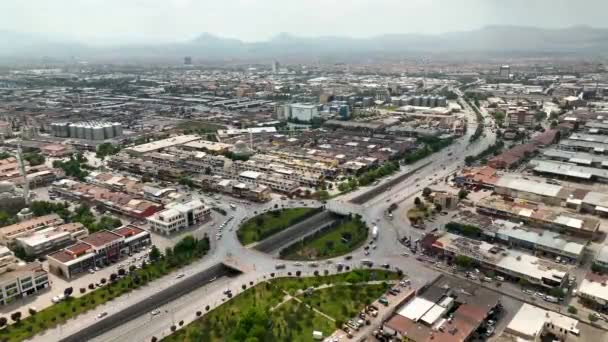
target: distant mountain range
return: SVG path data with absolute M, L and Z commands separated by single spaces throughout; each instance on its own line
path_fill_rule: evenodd
M 282 33 L 267 41 L 249 43 L 234 39 L 223 38 L 206 33 L 188 42 L 165 44 L 134 44 L 105 47 L 94 47 L 86 44 L 42 37 L 37 35 L 0 31 L 0 57 L 23 58 L 34 58 L 49 57 L 53 58 L 110 59 L 148 58 L 155 59 L 170 59 L 191 56 L 197 61 L 230 60 L 250 60 L 298 58 L 343 58 L 347 59 L 380 56 L 388 57 L 413 56 L 428 53 L 479 53 L 502 54 L 522 53 L 535 54 L 571 54 L 593 56 L 608 54 L 608 29 L 578 26 L 561 29 L 550 29 L 516 26 L 489 26 L 477 30 L 447 33 L 435 35 L 413 34 L 389 34 L 366 38 L 356 38 L 329 36 L 308 38 Z

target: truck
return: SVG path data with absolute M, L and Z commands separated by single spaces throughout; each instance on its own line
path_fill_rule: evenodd
M 373 240 L 377 240 L 378 234 L 379 231 L 378 226 L 373 226 L 372 231 L 372 238 Z

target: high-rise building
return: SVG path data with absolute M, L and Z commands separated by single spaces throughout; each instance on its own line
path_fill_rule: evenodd
M 184 56 L 184 64 L 187 65 L 191 65 L 192 63 L 192 58 L 190 56 L 186 56 L 185 58 Z
M 503 78 L 509 78 L 510 76 L 510 66 L 508 65 L 502 65 L 499 69 L 499 76 Z
M 280 63 L 278 61 L 274 60 L 272 63 L 272 73 L 276 74 L 277 73 L 279 72 L 280 68 Z

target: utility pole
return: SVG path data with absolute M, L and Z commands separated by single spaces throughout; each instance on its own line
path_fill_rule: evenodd
M 23 182 L 24 198 L 26 206 L 27 207 L 29 207 L 30 203 L 29 192 L 29 182 L 27 178 L 27 175 L 25 167 L 25 162 L 22 154 L 21 139 L 21 137 L 18 143 L 17 153 L 17 157 L 20 169 L 20 172 L 23 178 Z

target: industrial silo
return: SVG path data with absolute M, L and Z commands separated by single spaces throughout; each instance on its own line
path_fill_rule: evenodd
M 110 139 L 114 137 L 115 136 L 113 124 L 111 123 L 104 123 L 103 126 L 104 135 L 104 139 Z
M 122 124 L 120 123 L 113 123 L 114 138 L 115 137 L 119 137 L 123 135 L 123 131 Z

